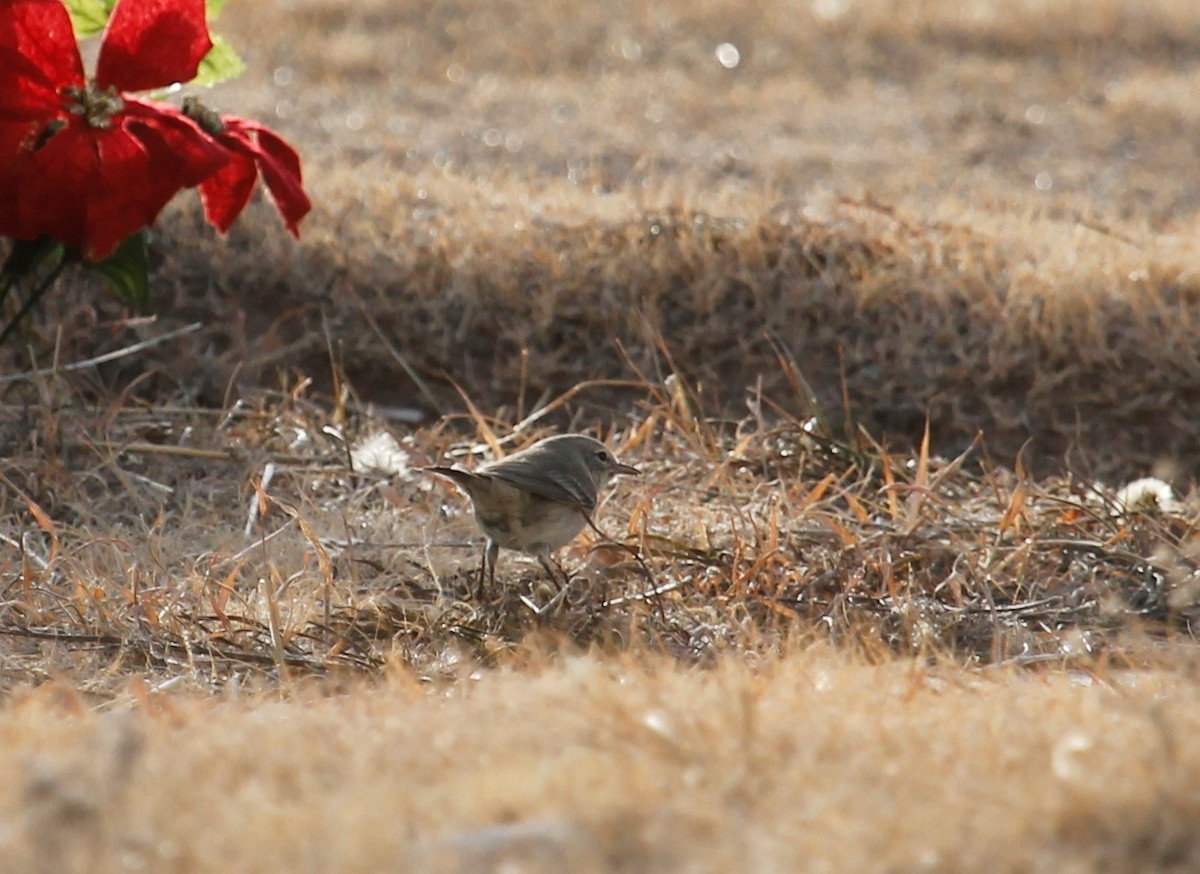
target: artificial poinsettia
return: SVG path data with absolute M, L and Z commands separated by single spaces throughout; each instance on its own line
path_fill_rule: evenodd
M 86 261 L 104 260 L 127 237 L 152 222 L 179 189 L 197 185 L 231 161 L 231 154 L 173 105 L 134 97 L 129 93 L 191 80 L 212 44 L 205 18 L 205 0 L 120 0 L 103 35 L 95 79 L 86 79 L 69 15 L 61 0 L 0 0 L 0 234 L 24 241 L 48 236 L 79 250 Z

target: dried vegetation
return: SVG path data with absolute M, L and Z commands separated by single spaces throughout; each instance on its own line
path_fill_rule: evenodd
M 479 538 L 460 495 L 419 471 L 426 464 L 489 450 L 460 441 L 444 424 L 368 452 L 384 433 L 370 420 L 349 431 L 299 391 L 213 413 L 165 407 L 87 410 L 72 404 L 8 417 L 9 436 L 20 432 L 30 448 L 20 486 L 9 476 L 4 513 L 25 523 L 4 536 L 11 551 L 0 633 L 24 642 L 28 673 L 10 669 L 8 685 L 66 669 L 82 683 L 119 686 L 128 675 L 185 673 L 190 681 L 220 688 L 231 680 L 378 668 L 391 658 L 432 677 L 455 676 L 463 662 L 506 664 L 532 632 L 606 650 L 657 651 L 703 665 L 729 652 L 781 653 L 800 640 L 827 638 L 870 654 L 953 655 L 971 662 L 1144 663 L 1158 645 L 1191 635 L 1198 607 L 1195 541 L 1200 512 L 1192 494 L 1177 499 L 1165 482 L 1119 493 L 1098 484 L 1057 478 L 1037 479 L 993 465 L 982 442 L 953 460 L 893 454 L 861 432 L 839 440 L 816 417 L 802 422 L 759 414 L 728 425 L 705 420 L 681 380 L 669 379 L 664 390 L 646 383 L 642 399 L 612 438 L 621 455 L 642 465 L 644 478 L 621 484 L 604 507 L 600 528 L 582 538 L 561 556 L 574 579 L 558 607 L 543 610 L 557 591 L 535 562 L 505 554 L 503 585 L 480 596 L 474 591 Z M 515 448 L 538 433 L 535 422 L 566 404 L 556 400 L 502 439 L 481 419 L 484 433 Z M 69 651 L 89 653 L 75 669 Z M 98 653 L 108 669 L 93 678 Z
M 213 101 L 274 122 L 302 148 L 317 209 L 296 246 L 263 210 L 216 242 L 184 201 L 156 228 L 156 319 L 133 319 L 72 278 L 9 357 L 0 390 L 0 682 L 8 701 L 1 715 L 0 868 L 30 870 L 795 870 L 797 858 L 833 870 L 1186 870 L 1196 867 L 1195 624 L 1200 617 L 1198 336 L 1196 19 L 1190 3 L 783 3 L 537 4 L 303 0 L 229 5 L 220 26 L 248 55 L 250 74 Z M 645 473 L 616 487 L 589 532 L 559 556 L 574 578 L 562 602 L 535 562 L 504 553 L 496 592 L 470 593 L 480 543 L 461 496 L 416 468 L 508 448 L 565 428 L 591 428 Z M 738 47 L 736 67 L 717 62 L 720 44 Z M 1121 489 L 1149 473 L 1166 482 Z

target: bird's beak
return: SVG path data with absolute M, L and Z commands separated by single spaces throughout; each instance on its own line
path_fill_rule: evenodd
M 630 465 L 618 462 L 614 466 L 612 471 L 614 474 L 625 475 L 640 475 L 641 471 L 637 468 Z

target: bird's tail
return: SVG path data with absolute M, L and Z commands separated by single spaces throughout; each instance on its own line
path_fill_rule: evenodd
M 462 468 L 445 466 L 432 466 L 419 469 L 423 472 L 437 475 L 450 480 L 459 485 L 465 487 L 475 479 L 476 475 Z

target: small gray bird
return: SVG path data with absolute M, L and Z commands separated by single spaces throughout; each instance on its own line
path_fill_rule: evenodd
M 587 435 L 571 434 L 548 437 L 506 458 L 484 464 L 473 471 L 460 467 L 431 466 L 424 470 L 451 480 L 471 498 L 476 522 L 488 538 L 479 574 L 480 589 L 486 574 L 489 587 L 494 586 L 496 561 L 500 547 L 535 555 L 552 579 L 556 578 L 547 561 L 549 555 L 574 539 L 597 508 L 599 496 L 615 474 L 639 475 L 639 469 L 620 462 L 603 443 Z

